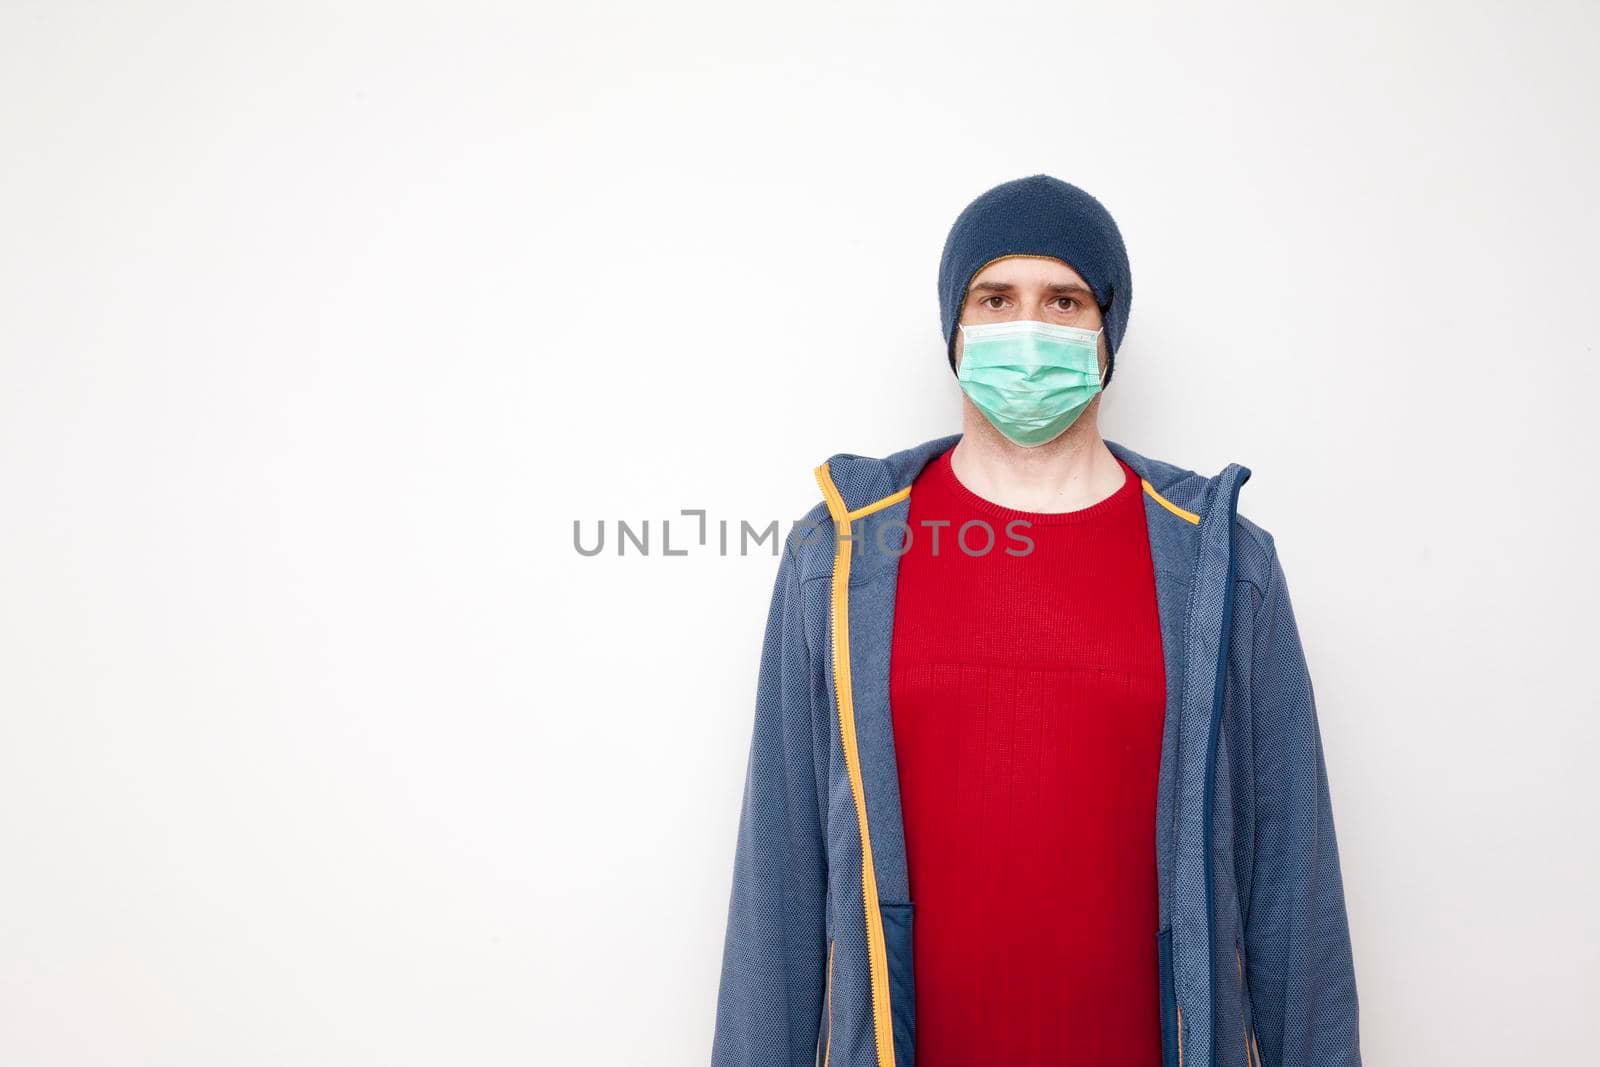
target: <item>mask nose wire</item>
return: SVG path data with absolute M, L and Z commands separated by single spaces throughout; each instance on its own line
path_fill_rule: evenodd
M 1110 365 L 1108 360 L 1107 366 L 1099 368 L 1098 383 L 1103 390 L 1105 383 L 1106 375 Z M 1098 345 L 1100 337 L 1104 334 L 1104 326 L 1094 330 L 1096 357 L 1098 363 Z M 959 322 L 956 324 L 958 333 L 964 338 L 967 324 Z M 959 379 L 959 366 L 956 370 Z

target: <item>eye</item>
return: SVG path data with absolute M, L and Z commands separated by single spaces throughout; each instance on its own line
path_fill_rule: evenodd
M 1078 302 L 1075 298 L 1068 296 L 1063 296 L 1058 298 L 1057 303 L 1061 305 L 1061 310 L 1066 311 L 1074 310 L 1079 306 Z
M 991 301 L 998 301 L 1003 303 L 1004 298 L 998 295 L 992 295 L 985 298 L 980 302 L 983 306 L 992 310 L 1000 310 L 1001 304 L 997 303 L 991 303 Z

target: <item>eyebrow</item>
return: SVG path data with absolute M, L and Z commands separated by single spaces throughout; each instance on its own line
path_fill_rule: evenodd
M 1004 293 L 1014 292 L 1017 287 L 1009 283 L 990 281 L 976 283 L 969 288 L 971 292 L 983 291 L 987 292 Z M 1044 288 L 1055 293 L 1075 293 L 1093 296 L 1092 292 L 1083 286 L 1071 283 L 1049 285 Z

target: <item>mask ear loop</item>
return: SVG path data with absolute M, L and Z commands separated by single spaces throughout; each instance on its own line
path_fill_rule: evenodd
M 1106 315 L 1115 304 L 1116 294 L 1116 289 L 1115 285 L 1108 285 L 1105 303 L 1098 305 L 1103 321 Z M 1100 376 L 1100 388 L 1102 392 L 1105 387 L 1107 375 L 1113 364 L 1114 354 L 1108 352 L 1107 366 L 1101 369 Z M 1096 347 L 1098 362 L 1098 355 L 1099 335 L 1104 333 L 1104 325 L 1097 331 Z

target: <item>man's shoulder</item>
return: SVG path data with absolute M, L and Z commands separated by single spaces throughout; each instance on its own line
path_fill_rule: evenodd
M 794 522 L 786 541 L 786 551 L 792 553 L 800 582 L 831 575 L 838 543 L 835 533 L 836 516 L 866 514 L 894 501 L 895 497 L 907 490 L 929 461 L 954 445 L 962 435 L 956 434 L 933 438 L 882 456 L 865 455 L 851 452 L 836 452 L 821 462 L 811 471 L 822 497 Z
M 816 503 L 791 524 L 785 535 L 784 548 L 786 555 L 792 557 L 791 564 L 797 571 L 797 580 L 802 584 L 810 580 L 831 575 L 837 542 L 832 515 L 828 503 L 824 500 Z
M 1264 594 L 1270 580 L 1276 554 L 1276 546 L 1272 534 L 1260 525 L 1241 513 L 1236 513 L 1233 534 L 1233 549 L 1235 560 L 1235 580 L 1250 583 L 1260 593 Z
M 908 488 L 930 461 L 956 444 L 962 438 L 959 433 L 929 439 L 883 456 L 864 455 L 846 452 L 834 453 L 816 468 L 817 479 L 826 497 L 831 493 L 835 498 L 827 502 L 847 512 L 868 508 Z
M 1204 510 L 1227 485 L 1236 486 L 1250 475 L 1248 469 L 1235 464 L 1228 465 L 1236 477 L 1230 481 L 1222 474 L 1207 476 L 1185 466 L 1144 455 L 1109 439 L 1107 446 L 1134 469 L 1161 498 L 1176 503 L 1193 514 Z M 1250 583 L 1260 592 L 1266 591 L 1275 564 L 1276 548 L 1273 536 L 1269 531 L 1235 508 L 1232 535 L 1235 580 Z

